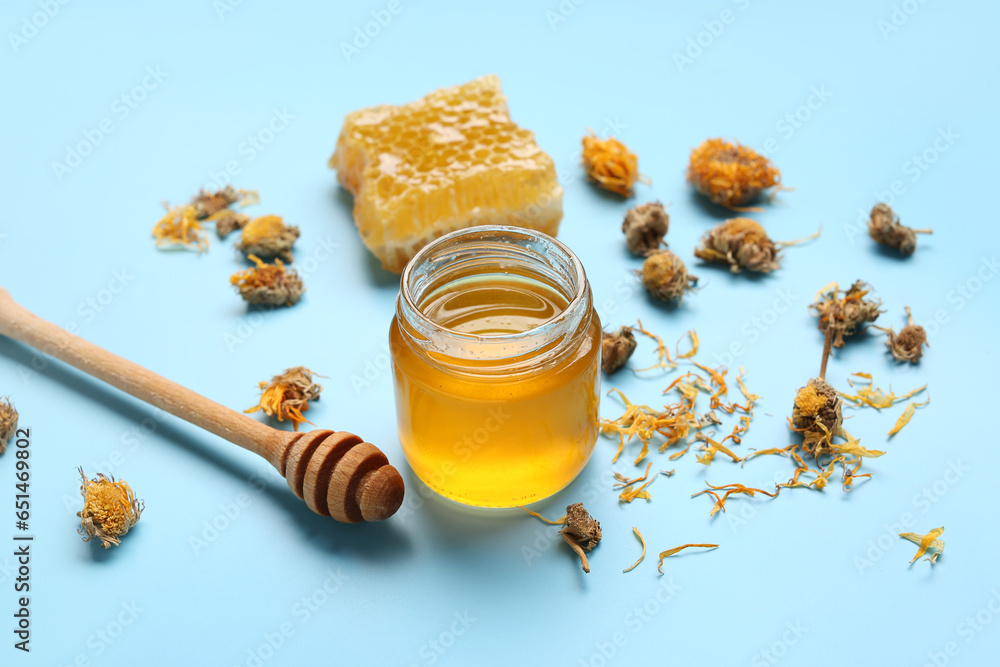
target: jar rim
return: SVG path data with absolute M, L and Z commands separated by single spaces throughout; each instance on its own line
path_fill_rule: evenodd
M 451 232 L 432 241 L 419 250 L 407 264 L 402 274 L 399 301 L 406 306 L 407 317 L 411 322 L 415 317 L 418 327 L 443 332 L 457 341 L 477 342 L 526 340 L 538 335 L 541 329 L 551 329 L 577 318 L 582 302 L 589 298 L 589 290 L 585 270 L 578 256 L 565 244 L 552 236 L 536 230 L 510 225 L 476 225 Z M 427 316 L 414 301 L 412 292 L 414 272 L 431 258 L 437 250 L 450 243 L 479 240 L 495 241 L 515 235 L 531 241 L 538 241 L 554 249 L 565 258 L 567 264 L 571 269 L 573 275 L 567 275 L 573 282 L 573 294 L 567 294 L 567 304 L 560 312 L 544 322 L 516 333 L 487 334 L 476 334 L 457 331 L 446 327 Z

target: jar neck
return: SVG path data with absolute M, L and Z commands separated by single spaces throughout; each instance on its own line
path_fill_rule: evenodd
M 509 373 L 554 364 L 578 348 L 592 321 L 592 296 L 583 266 L 575 254 L 559 241 L 540 232 L 509 226 L 476 226 L 448 234 L 425 246 L 409 263 L 403 273 L 396 311 L 397 324 L 404 340 L 439 365 L 483 373 Z M 560 295 L 567 305 L 550 319 L 518 333 L 482 334 L 460 332 L 446 327 L 427 316 L 422 307 L 429 295 L 452 288 L 469 279 L 487 279 L 494 275 L 499 280 L 510 280 L 513 275 L 519 280 L 532 281 Z

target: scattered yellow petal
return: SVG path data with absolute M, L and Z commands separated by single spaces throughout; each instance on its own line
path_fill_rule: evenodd
M 908 424 L 914 413 L 917 407 L 921 407 L 929 403 L 930 398 L 928 396 L 927 400 L 922 403 L 910 402 L 900 416 L 892 429 L 886 434 L 890 437 L 899 432 L 904 426 Z
M 933 564 L 944 550 L 945 544 L 943 540 L 938 539 L 941 534 L 944 534 L 945 526 L 933 529 L 925 535 L 921 535 L 913 533 L 900 533 L 900 537 L 915 543 L 919 546 L 918 551 L 910 562 L 911 564 L 926 553 L 929 549 L 933 549 L 934 553 L 929 556 L 928 560 Z
M 658 570 L 662 575 L 662 565 L 665 558 L 672 556 L 685 549 L 694 547 L 714 549 L 714 548 L 718 548 L 719 544 L 713 544 L 693 543 L 691 544 L 687 544 L 664 551 L 659 554 L 659 559 Z
M 626 573 L 632 570 L 638 565 L 640 564 L 645 557 L 646 553 L 646 544 L 643 537 L 637 528 L 633 527 L 634 533 L 639 540 L 642 547 L 642 551 L 641 555 L 637 561 L 628 568 L 623 570 L 623 573 Z
M 546 518 L 540 514 L 530 510 L 522 506 L 518 506 L 530 515 L 534 516 L 542 521 L 547 524 L 554 525 L 561 525 L 565 524 L 566 520 L 566 515 L 557 520 L 551 520 Z

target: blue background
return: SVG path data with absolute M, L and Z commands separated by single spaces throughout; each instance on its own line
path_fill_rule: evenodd
M 309 416 L 319 425 L 356 431 L 382 447 L 410 484 L 403 510 L 383 525 L 344 526 L 311 514 L 264 461 L 9 340 L 0 341 L 0 393 L 11 395 L 33 437 L 32 654 L 15 652 L 9 629 L 15 602 L 10 546 L 0 549 L 0 661 L 4 664 L 377 664 L 747 664 L 988 664 L 999 646 L 997 532 L 993 486 L 1000 461 L 995 439 L 998 230 L 989 201 L 996 187 L 998 93 L 997 6 L 986 2 L 591 2 L 417 3 L 326 3 L 69 3 L 45 20 L 37 2 L 6 2 L 2 18 L 4 214 L 0 220 L 0 283 L 31 311 L 237 410 L 255 403 L 257 382 L 300 363 L 329 377 Z M 762 397 L 742 450 L 792 443 L 785 421 L 795 390 L 817 371 L 822 340 L 806 304 L 829 281 L 868 280 L 887 306 L 880 323 L 901 328 L 905 304 L 929 330 L 931 346 L 919 366 L 895 366 L 875 331 L 833 355 L 828 376 L 841 389 L 850 372 L 865 371 L 900 392 L 928 382 L 932 400 L 893 441 L 884 437 L 902 409 L 849 411 L 848 430 L 887 456 L 864 464 L 874 476 L 851 492 L 791 490 L 773 501 L 733 498 L 727 514 L 709 519 L 710 499 L 688 497 L 709 482 L 768 485 L 792 472 L 787 459 L 766 456 L 741 468 L 720 458 L 707 470 L 690 453 L 675 463 L 653 454 L 654 467 L 677 469 L 651 486 L 652 501 L 619 506 L 609 472 L 636 473 L 627 457 L 612 467 L 613 441 L 601 438 L 590 464 L 574 484 L 536 509 L 557 517 L 568 503 L 584 499 L 605 530 L 587 576 L 551 528 L 518 513 L 483 516 L 429 498 L 406 467 L 396 438 L 385 342 L 399 279 L 378 269 L 353 230 L 350 201 L 326 166 L 346 112 L 377 103 L 402 103 L 490 72 L 500 74 L 513 116 L 554 159 L 566 191 L 561 236 L 584 260 L 606 326 L 642 321 L 671 341 L 695 327 L 703 340 L 702 362 L 746 367 L 748 385 Z M 162 208 L 224 178 L 228 169 L 236 186 L 259 189 L 263 202 L 249 212 L 280 214 L 303 231 L 295 254 L 309 291 L 295 308 L 251 315 L 227 282 L 241 263 L 230 238 L 203 254 L 156 251 L 149 233 Z M 688 151 L 714 135 L 769 149 L 790 190 L 756 216 L 775 239 L 798 239 L 823 224 L 822 239 L 787 251 L 782 270 L 757 279 L 702 265 L 691 255 L 699 236 L 730 213 L 703 203 L 683 182 Z M 654 198 L 670 204 L 670 242 L 704 286 L 673 311 L 656 306 L 639 288 L 618 227 L 625 208 Z M 104 551 L 76 535 L 79 465 L 124 477 L 147 504 L 141 521 L 120 548 Z M 652 181 L 627 202 L 590 187 L 579 168 L 580 138 L 587 128 L 625 140 Z M 935 228 L 907 261 L 881 252 L 858 227 L 859 215 L 888 196 L 906 224 Z M 937 565 L 907 564 L 916 546 L 895 537 L 901 523 L 920 534 L 943 524 L 948 548 Z M 9 450 L 0 466 L 0 540 L 13 545 L 14 459 Z M 620 373 L 604 384 L 654 403 L 667 379 Z M 658 577 L 655 552 L 687 542 L 718 542 L 719 550 L 670 559 Z M 53 166 L 104 122 L 99 143 L 68 173 Z M 392 18 L 354 54 L 344 50 L 374 17 Z M 621 573 L 639 554 L 632 526 L 644 533 L 650 552 L 638 569 Z M 645 340 L 634 357 L 640 367 L 654 358 Z M 601 414 L 615 417 L 621 406 L 609 396 Z

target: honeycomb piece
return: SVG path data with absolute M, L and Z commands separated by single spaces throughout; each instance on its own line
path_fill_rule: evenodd
M 354 218 L 363 242 L 388 270 L 399 273 L 418 250 L 432 240 L 457 229 L 484 224 L 504 224 L 525 227 L 555 236 L 562 216 L 562 193 L 552 159 L 536 145 L 533 133 L 511 122 L 498 76 L 489 75 L 460 86 L 438 90 L 417 101 L 401 106 L 381 105 L 349 113 L 328 166 L 336 170 L 339 182 L 354 195 Z

